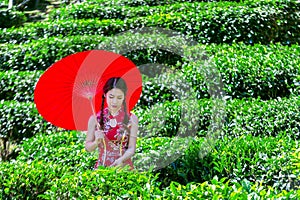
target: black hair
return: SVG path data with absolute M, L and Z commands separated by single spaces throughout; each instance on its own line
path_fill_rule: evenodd
M 124 94 L 123 109 L 124 107 L 125 116 L 124 114 L 123 124 L 127 125 L 129 121 L 129 117 L 127 111 L 126 97 L 127 91 L 128 90 L 126 82 L 120 77 L 113 77 L 109 79 L 108 79 L 103 88 L 103 94 L 102 99 L 101 108 L 100 125 L 101 129 L 105 128 L 104 127 L 103 117 L 103 113 L 105 98 L 105 94 L 109 91 L 114 88 L 120 89 Z

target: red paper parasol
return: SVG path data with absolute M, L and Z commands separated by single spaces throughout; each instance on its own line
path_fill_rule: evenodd
M 66 57 L 58 61 L 48 68 L 38 81 L 34 93 L 34 99 L 38 112 L 48 121 L 54 125 L 69 130 L 75 130 L 86 131 L 89 117 L 93 114 L 93 108 L 95 112 L 99 112 L 103 93 L 102 88 L 106 81 L 112 77 L 121 77 L 126 81 L 128 89 L 126 97 L 126 102 L 130 111 L 135 106 L 140 97 L 142 90 L 142 78 L 139 71 L 133 62 L 121 55 L 101 50 L 91 50 L 77 53 Z

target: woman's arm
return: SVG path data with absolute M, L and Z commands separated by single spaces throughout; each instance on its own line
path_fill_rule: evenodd
M 132 123 L 130 131 L 130 136 L 129 141 L 128 148 L 122 156 L 114 162 L 111 166 L 116 166 L 120 165 L 125 161 L 130 158 L 135 154 L 136 146 L 137 135 L 138 129 L 138 118 L 133 114 L 131 114 L 131 121 Z
M 88 124 L 88 128 L 87 135 L 86 139 L 85 146 L 86 151 L 90 152 L 95 150 L 100 142 L 101 142 L 101 138 L 103 138 L 103 135 L 101 131 L 99 131 L 100 133 L 97 133 L 98 131 L 94 131 L 96 130 L 96 120 L 94 116 L 91 116 L 89 119 Z M 96 138 L 95 135 L 95 133 L 96 134 Z

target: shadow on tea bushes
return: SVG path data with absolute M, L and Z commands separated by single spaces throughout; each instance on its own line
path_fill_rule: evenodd
M 268 137 L 264 136 L 256 137 L 249 135 L 245 135 L 233 138 L 227 137 L 220 138 L 213 149 L 203 158 L 199 157 L 203 144 L 201 139 L 194 140 L 185 151 L 184 155 L 163 169 L 159 170 L 159 180 L 164 184 L 161 186 L 168 186 L 172 180 L 185 185 L 190 182 L 202 182 L 211 180 L 215 176 L 233 181 L 239 181 L 246 179 L 252 182 L 260 182 L 265 186 L 270 186 L 282 190 L 289 190 L 296 189 L 297 179 L 292 168 L 298 162 L 291 158 L 290 154 L 293 148 L 299 148 L 299 143 L 289 137 L 290 133 L 283 132 L 275 137 Z M 167 143 L 165 142 L 160 144 L 163 146 Z

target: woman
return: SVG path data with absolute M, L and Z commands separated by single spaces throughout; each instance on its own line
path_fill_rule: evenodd
M 129 165 L 132 170 L 133 168 L 131 157 L 135 154 L 136 146 L 136 141 L 138 129 L 138 119 L 133 113 L 127 113 L 126 96 L 127 90 L 127 86 L 124 80 L 118 77 L 113 77 L 107 81 L 103 88 L 103 96 L 100 110 L 96 117 L 95 116 L 91 116 L 88 122 L 88 130 L 86 140 L 85 147 L 88 152 L 94 151 L 98 146 L 99 152 L 99 156 L 94 168 L 97 169 L 99 165 L 106 166 L 122 166 Z

